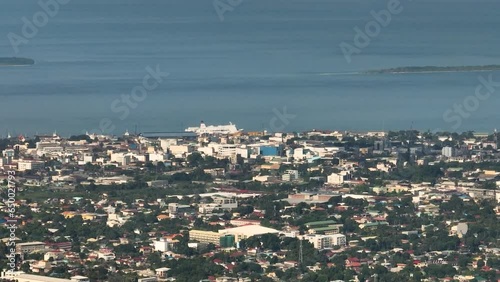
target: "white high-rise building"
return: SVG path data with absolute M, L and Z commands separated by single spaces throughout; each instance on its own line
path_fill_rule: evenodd
M 452 147 L 446 146 L 448 147 L 443 147 L 442 150 L 442 155 L 449 158 L 455 156 L 455 149 Z

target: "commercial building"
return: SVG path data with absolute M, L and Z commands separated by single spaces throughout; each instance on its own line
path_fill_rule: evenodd
M 215 151 L 218 158 L 230 158 L 236 156 L 236 152 L 237 146 L 234 144 L 220 144 L 215 147 Z
M 341 246 L 341 247 L 346 245 L 346 236 L 341 234 L 323 235 L 316 235 L 309 234 L 311 235 L 305 235 L 300 238 L 300 239 L 309 241 L 309 242 L 315 246 L 313 247 L 319 250 L 332 248 L 335 246 Z
M 18 243 L 16 246 L 16 252 L 21 254 L 22 253 L 32 253 L 45 250 L 45 243 L 43 242 L 34 241 L 36 242 Z
M 248 226 L 244 226 L 219 230 L 220 235 L 221 234 L 231 234 L 235 236 L 235 242 L 237 243 L 243 239 L 246 239 L 250 237 L 255 236 L 266 234 L 278 234 L 279 232 L 278 230 L 261 226 L 259 225 L 246 225 Z
M 238 218 L 240 219 L 232 219 L 230 222 L 231 225 L 236 226 L 254 225 L 260 225 L 261 220 L 256 220 L 244 219 Z
M 176 216 L 176 215 L 185 213 L 193 209 L 190 205 L 184 205 L 176 203 L 169 203 L 168 206 L 168 210 L 171 217 Z
M 309 229 L 307 233 L 314 234 L 323 234 L 327 235 L 336 234 L 340 233 L 340 229 L 344 226 L 341 224 L 337 224 L 337 222 L 332 220 L 328 220 L 326 221 L 319 221 L 306 223 L 306 227 Z
M 220 243 L 220 238 L 222 234 L 215 232 L 199 230 L 190 230 L 189 232 L 189 236 L 190 240 L 197 241 L 201 243 L 211 243 L 217 245 L 221 244 Z
M 220 197 L 214 196 L 213 198 L 213 202 L 218 205 L 219 205 L 221 209 L 230 210 L 230 209 L 234 209 L 238 207 L 238 201 L 233 197 L 228 197 L 218 196 Z
M 342 171 L 338 173 L 333 173 L 327 177 L 327 180 L 328 184 L 333 184 L 335 185 L 342 184 L 346 181 L 350 180 L 351 178 L 351 173 L 348 171 Z
M 42 169 L 44 167 L 44 163 L 43 161 L 25 160 L 21 161 L 21 159 L 18 163 L 18 169 L 19 171 L 34 170 Z
M 291 204 L 297 204 L 301 202 L 312 203 L 324 203 L 329 201 L 329 199 L 333 197 L 339 195 L 329 194 L 325 194 L 305 193 L 299 193 L 295 194 L 289 194 L 287 199 L 285 200 Z
M 185 155 L 194 151 L 194 147 L 190 145 L 172 145 L 169 147 L 169 151 L 172 155 L 181 157 Z

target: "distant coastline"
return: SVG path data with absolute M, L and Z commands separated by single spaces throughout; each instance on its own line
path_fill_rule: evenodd
M 32 59 L 28 58 L 8 57 L 0 57 L 0 66 L 28 66 L 36 64 L 34 63 L 36 62 Z
M 500 65 L 484 65 L 482 66 L 422 66 L 413 66 L 392 68 L 376 70 L 370 70 L 363 73 L 368 74 L 389 74 L 412 73 L 419 73 L 442 72 L 472 72 L 491 71 L 495 71 L 500 70 Z

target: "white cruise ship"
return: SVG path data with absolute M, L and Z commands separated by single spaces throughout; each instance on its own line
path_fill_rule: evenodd
M 235 133 L 241 131 L 241 129 L 237 129 L 236 125 L 232 124 L 231 122 L 227 125 L 211 125 L 207 126 L 202 120 L 201 123 L 199 127 L 189 127 L 184 131 L 189 132 L 193 132 L 199 134 L 199 135 L 204 134 L 230 134 Z

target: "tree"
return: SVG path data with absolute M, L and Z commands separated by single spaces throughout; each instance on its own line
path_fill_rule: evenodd
M 26 273 L 30 273 L 31 272 L 30 265 L 28 262 L 24 262 L 21 266 L 21 271 L 22 271 Z
M 203 165 L 204 160 L 201 154 L 197 152 L 194 152 L 187 157 L 187 161 L 190 167 L 199 167 L 202 163 Z
M 92 281 L 102 281 L 106 279 L 108 272 L 108 271 L 105 267 L 101 266 L 96 266 L 98 267 L 87 269 L 85 276 L 86 276 Z
M 485 266 L 485 263 L 483 259 L 479 259 L 477 262 L 477 268 L 480 269 Z
M 435 264 L 431 264 L 424 269 L 428 277 L 432 277 L 443 278 L 449 276 L 454 276 L 457 272 L 455 268 L 452 265 L 448 264 L 439 265 Z
M 191 259 L 185 259 L 171 260 L 166 262 L 166 267 L 172 268 L 169 273 L 171 276 L 176 278 L 176 281 L 183 282 L 199 281 L 209 276 L 218 275 L 222 275 L 224 272 L 224 267 L 214 264 L 211 260 L 207 260 L 202 257 L 198 257 Z
M 151 269 L 153 270 L 162 266 L 162 262 L 160 253 L 156 252 L 149 253 L 147 261 L 151 264 Z

